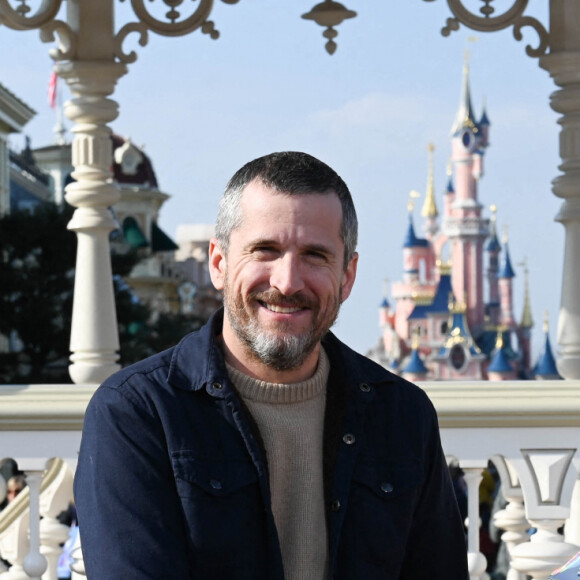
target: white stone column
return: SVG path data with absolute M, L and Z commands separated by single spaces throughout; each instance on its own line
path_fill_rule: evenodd
M 29 541 L 30 549 L 23 562 L 23 569 L 32 580 L 39 580 L 47 568 L 47 563 L 46 559 L 40 552 L 40 514 L 39 510 L 40 488 L 43 474 L 42 470 L 35 471 L 26 471 L 26 479 L 28 487 L 30 491 L 30 520 Z
M 488 576 L 485 573 L 487 561 L 484 555 L 480 552 L 479 535 L 480 522 L 479 511 L 479 486 L 482 479 L 483 466 L 474 467 L 466 466 L 461 462 L 461 467 L 464 473 L 464 477 L 468 490 L 468 564 L 470 580 L 479 580 Z
M 112 62 L 60 62 L 57 67 L 60 76 L 66 79 L 74 98 L 65 104 L 65 113 L 75 124 L 72 129 L 74 136 L 72 147 L 73 176 L 76 181 L 66 187 L 66 200 L 77 208 L 68 227 L 77 233 L 78 243 L 71 336 L 71 358 L 70 375 L 74 383 L 100 383 L 119 368 L 117 364 L 119 345 L 110 256 L 109 233 L 116 227 L 108 208 L 117 202 L 120 195 L 111 178 L 112 152 L 111 131 L 107 125 L 118 116 L 118 104 L 107 97 L 113 93 L 117 81 L 126 71 L 126 65 Z
M 580 3 L 576 0 L 550 0 L 550 54 L 540 57 L 540 66 L 548 71 L 560 89 L 551 94 L 551 107 L 562 116 L 557 120 L 561 127 L 559 146 L 562 162 L 559 168 L 563 173 L 553 180 L 553 193 L 565 201 L 555 219 L 563 224 L 565 231 L 565 246 L 561 302 L 558 324 L 559 356 L 557 362 L 559 372 L 565 379 L 580 379 L 580 257 Z

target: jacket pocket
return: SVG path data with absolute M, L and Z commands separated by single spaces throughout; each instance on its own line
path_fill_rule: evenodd
M 414 515 L 423 480 L 423 473 L 420 463 L 411 462 L 393 462 L 370 459 L 362 457 L 355 468 L 344 525 L 343 546 L 348 545 L 354 559 L 368 562 L 380 569 L 390 570 L 386 577 L 397 578 L 397 570 L 402 564 L 406 542 L 413 523 Z
M 250 577 L 261 578 L 260 574 L 256 572 L 257 563 L 267 561 L 265 534 L 265 513 L 256 471 L 251 461 L 237 460 L 213 461 L 198 457 L 190 451 L 179 451 L 172 454 L 172 464 L 178 493 L 181 503 L 191 547 L 191 557 L 194 570 L 204 570 L 202 577 L 225 578 L 247 577 L 240 573 L 244 569 Z M 236 568 L 240 574 L 235 574 Z
M 186 450 L 172 453 L 172 462 L 179 495 L 183 497 L 196 496 L 201 491 L 216 497 L 225 497 L 252 483 L 256 483 L 258 478 L 256 470 L 250 461 L 209 461 L 199 459 Z

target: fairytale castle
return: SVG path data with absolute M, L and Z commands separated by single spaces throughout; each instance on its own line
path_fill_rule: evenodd
M 417 236 L 413 219 L 414 200 L 420 195 L 412 191 L 408 205 L 409 223 L 403 246 L 403 280 L 392 284 L 391 303 L 385 295 L 379 313 L 382 336 L 378 346 L 369 353 L 377 362 L 411 380 L 440 380 L 475 379 L 506 380 L 540 378 L 559 378 L 549 340 L 546 320 L 544 324 L 545 340 L 544 351 L 534 366 L 531 360 L 531 330 L 533 326 L 526 267 L 523 312 L 518 322 L 514 313 L 513 299 L 515 271 L 512 265 L 506 232 L 500 244 L 496 228 L 496 207 L 491 205 L 492 217 L 483 217 L 483 207 L 478 198 L 478 184 L 483 175 L 485 151 L 489 145 L 490 122 L 485 111 L 476 119 L 471 103 L 468 62 L 464 66 L 460 103 L 451 131 L 452 152 L 448 170 L 449 180 L 444 194 L 442 216 L 438 211 L 434 189 L 433 162 L 433 145 L 429 146 L 429 167 L 426 194 L 422 210 L 424 237 Z

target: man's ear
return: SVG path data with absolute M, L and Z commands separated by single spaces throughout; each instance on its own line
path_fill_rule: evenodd
M 219 244 L 218 240 L 215 238 L 211 238 L 209 248 L 209 271 L 212 282 L 214 286 L 217 290 L 223 290 L 224 285 L 226 262 L 225 254 Z
M 357 267 L 358 263 L 358 253 L 355 251 L 352 257 L 348 264 L 346 269 L 343 274 L 341 285 L 342 293 L 342 303 L 349 297 L 356 278 Z

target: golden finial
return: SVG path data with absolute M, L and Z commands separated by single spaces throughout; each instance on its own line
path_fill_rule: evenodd
M 548 310 L 544 310 L 543 317 L 543 330 L 544 334 L 548 334 L 549 330 L 549 314 Z
M 508 233 L 508 226 L 506 225 L 504 225 L 503 229 L 503 233 L 502 240 L 504 244 L 508 243 L 508 238 L 509 240 Z
M 434 166 L 433 155 L 435 148 L 434 143 L 428 143 L 427 149 L 429 154 L 427 187 L 425 201 L 421 213 L 423 217 L 430 217 L 434 218 L 438 216 L 438 211 L 436 205 L 434 187 Z
M 497 206 L 494 204 L 493 204 L 490 206 L 490 210 L 492 213 L 492 218 L 494 222 L 496 220 Z
M 407 207 L 409 213 L 412 213 L 414 208 L 414 199 L 416 199 L 420 197 L 420 193 L 415 190 L 411 190 L 409 194 L 409 199 Z
M 500 325 L 500 326 L 497 327 L 497 333 L 495 347 L 498 351 L 499 350 L 503 348 L 503 337 L 504 327 Z
M 451 177 L 453 173 L 453 163 L 451 158 L 449 158 L 447 165 L 446 172 L 448 177 Z
M 411 346 L 413 350 L 418 350 L 419 346 L 419 336 L 418 332 L 414 331 L 413 333 L 412 340 L 412 344 Z

